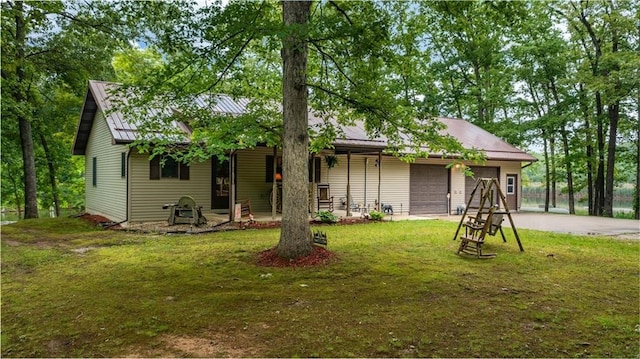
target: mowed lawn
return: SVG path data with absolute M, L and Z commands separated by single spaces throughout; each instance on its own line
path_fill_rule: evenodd
M 481 260 L 455 255 L 459 241 L 452 241 L 457 223 L 436 220 L 387 222 L 358 225 L 320 227 L 328 233 L 329 249 L 337 254 L 337 261 L 317 268 L 270 268 L 255 265 L 256 253 L 277 245 L 279 230 L 244 230 L 203 235 L 155 235 L 99 230 L 78 219 L 63 218 L 25 221 L 2 227 L 2 349 L 2 357 L 421 357 L 637 357 L 640 353 L 640 245 L 639 241 L 575 236 L 519 229 L 525 252 L 521 254 L 510 229 L 506 230 L 508 242 L 490 236 L 484 251 L 497 253 L 497 258 Z

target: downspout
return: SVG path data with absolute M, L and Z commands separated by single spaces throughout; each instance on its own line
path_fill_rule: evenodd
M 351 200 L 350 185 L 350 168 L 351 152 L 352 151 L 348 150 L 347 155 L 347 207 L 346 216 L 349 217 L 351 216 L 351 211 L 350 206 L 352 199 Z
M 130 215 L 129 210 L 130 212 L 130 164 L 131 148 L 129 148 L 127 152 L 126 161 L 126 169 L 125 167 L 126 173 L 125 172 L 126 180 L 126 211 L 125 221 L 121 223 L 128 222 Z
M 229 196 L 229 221 L 232 222 L 235 217 L 236 187 L 235 182 L 236 182 L 235 165 L 236 151 L 232 150 L 229 155 L 229 174 L 230 178 L 229 183 L 230 181 Z
M 378 189 L 377 196 L 378 208 L 375 210 L 382 212 L 381 195 L 381 173 L 382 157 L 382 153 L 380 150 L 378 153 L 378 165 L 377 163 L 378 171 L 378 186 L 377 191 Z
M 365 157 L 365 161 L 364 178 L 364 207 L 367 208 L 367 182 L 368 168 L 368 164 L 369 160 L 368 157 Z

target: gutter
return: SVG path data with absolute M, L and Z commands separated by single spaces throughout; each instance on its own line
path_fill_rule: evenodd
M 527 164 L 523 166 L 521 166 L 521 170 L 526 168 L 532 165 L 535 161 L 532 161 Z

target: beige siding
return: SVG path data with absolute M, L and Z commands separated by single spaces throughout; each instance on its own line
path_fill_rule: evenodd
M 273 149 L 261 147 L 254 150 L 248 150 L 238 151 L 237 156 L 237 181 L 236 196 L 237 200 L 241 200 L 250 199 L 253 212 L 270 212 L 271 208 L 269 202 L 269 198 L 273 184 L 266 182 L 266 157 L 273 154 Z
M 112 144 L 112 137 L 104 118 L 101 114 L 97 114 L 94 121 L 88 141 L 85 156 L 85 208 L 87 213 L 103 215 L 113 221 L 118 222 L 126 220 L 126 177 L 121 177 L 121 154 L 128 151 L 126 146 Z M 97 159 L 97 186 L 93 186 L 93 157 Z
M 176 178 L 162 178 L 158 180 L 150 180 L 150 163 L 148 154 L 141 154 L 133 152 L 130 158 L 130 222 L 136 222 L 166 220 L 168 216 L 168 211 L 161 208 L 163 204 L 177 202 L 181 196 L 186 195 L 193 197 L 197 204 L 207 210 L 211 209 L 211 176 L 212 172 L 210 159 L 204 162 L 190 164 L 190 180 L 180 180 Z
M 352 154 L 350 164 L 350 179 L 351 195 L 355 204 L 367 205 L 369 209 L 374 209 L 378 198 L 378 187 L 380 183 L 381 203 L 391 204 L 396 212 L 400 212 L 401 206 L 404 213 L 408 212 L 409 200 L 409 165 L 393 157 L 383 156 L 381 168 L 376 166 L 377 156 Z M 347 155 L 338 155 L 338 165 L 329 170 L 323 157 L 321 170 L 322 182 L 330 182 L 332 194 L 337 208 L 343 208 L 341 202 L 346 201 L 347 187 L 347 170 L 348 166 Z M 379 168 L 383 171 L 379 180 Z
M 466 204 L 468 201 L 470 193 L 465 193 L 465 177 L 463 172 L 452 168 L 451 175 L 451 190 L 452 194 L 451 201 L 451 210 L 455 212 L 456 207 L 461 204 Z M 521 166 L 520 162 L 504 161 L 487 161 L 483 166 L 492 167 L 499 167 L 500 179 L 499 177 L 500 189 L 504 195 L 506 192 L 506 174 L 514 174 L 518 175 L 518 186 L 521 186 Z M 470 166 L 478 166 L 478 164 L 468 163 L 466 164 Z M 518 198 L 518 207 L 520 207 L 521 198 Z M 520 193 L 520 187 L 518 187 L 518 193 Z

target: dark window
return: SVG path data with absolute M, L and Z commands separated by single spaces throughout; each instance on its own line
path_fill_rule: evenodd
M 164 178 L 178 178 L 179 176 L 179 169 L 178 162 L 174 159 L 170 157 L 165 157 L 164 159 L 164 163 L 161 163 L 161 177 Z
M 93 157 L 92 160 L 92 184 L 95 188 L 97 185 L 97 157 Z
M 161 178 L 178 178 L 181 180 L 190 180 L 190 169 L 188 165 L 178 162 L 174 159 L 170 157 L 164 157 L 164 164 L 158 155 L 150 160 L 150 180 L 158 180 Z
M 311 160 L 309 160 L 308 170 L 309 182 L 311 182 L 312 176 L 312 170 L 316 171 L 315 172 L 315 183 L 320 183 L 321 165 L 321 158 L 316 156 L 314 165 L 312 166 Z M 273 183 L 273 172 L 274 158 L 271 154 L 266 157 L 266 163 L 265 182 L 269 183 Z M 282 179 L 282 176 L 284 176 L 282 168 L 282 156 L 277 156 L 278 164 L 276 170 L 276 179 L 280 180 Z M 278 179 L 278 175 L 280 178 Z
M 122 152 L 121 155 L 121 177 L 125 177 L 126 175 L 126 152 Z

